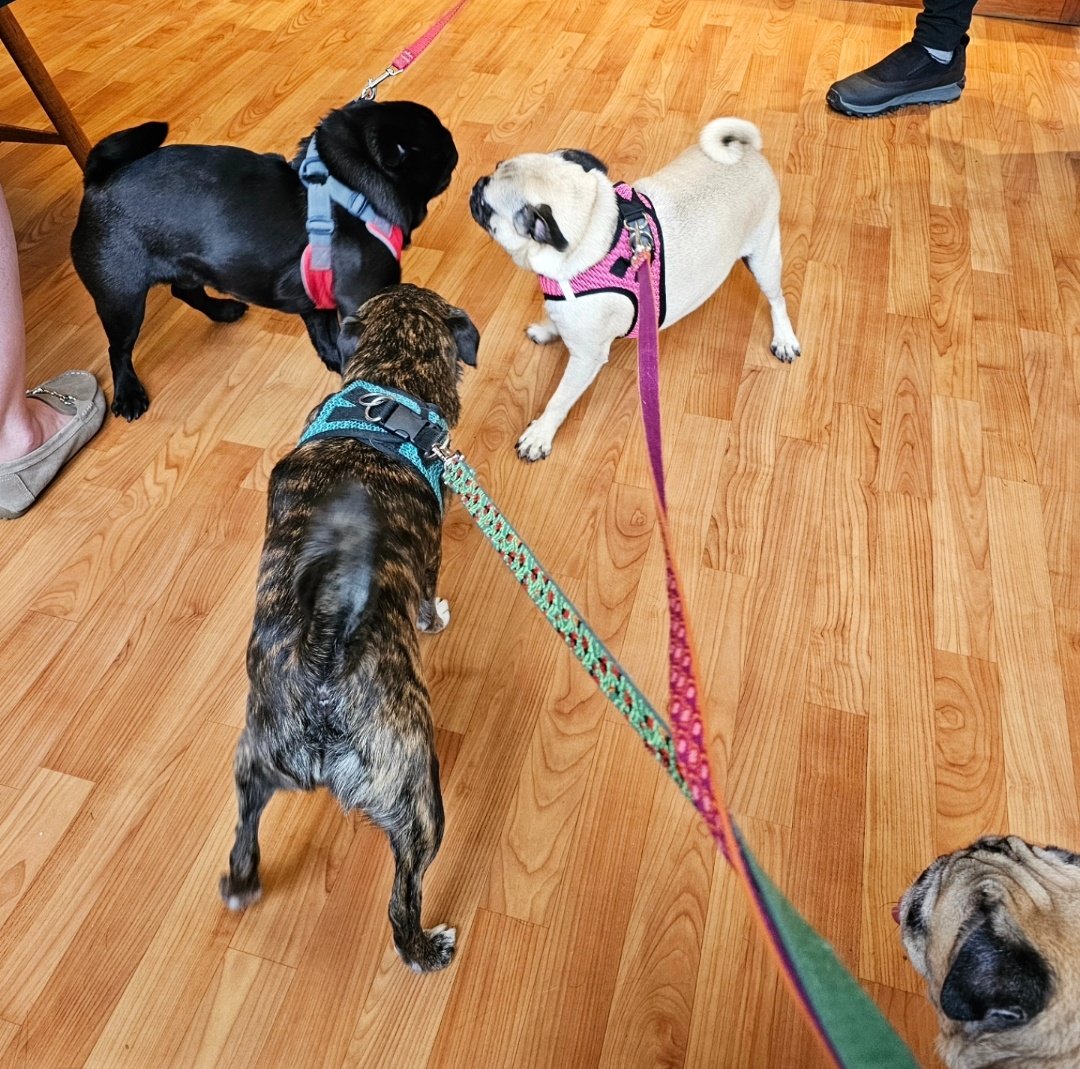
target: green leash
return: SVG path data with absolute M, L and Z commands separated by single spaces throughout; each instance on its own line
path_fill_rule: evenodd
M 446 452 L 443 482 L 458 494 L 465 508 L 539 609 L 608 699 L 626 718 L 647 748 L 665 769 L 685 796 L 690 797 L 687 786 L 677 767 L 673 739 L 666 724 L 538 561 L 530 549 L 478 484 L 475 472 L 460 454 Z
M 749 877 L 751 905 L 767 928 L 782 971 L 792 984 L 799 1004 L 811 1026 L 821 1036 L 834 1063 L 844 1069 L 919 1069 L 910 1051 L 823 938 L 805 920 L 761 868 L 736 827 L 735 837 Z M 442 481 L 459 496 L 465 508 L 533 601 L 613 705 L 619 710 L 689 801 L 693 802 L 689 788 L 678 768 L 671 730 L 540 564 L 531 550 L 478 483 L 475 471 L 460 454 L 452 452 L 447 445 L 434 449 L 445 462 Z

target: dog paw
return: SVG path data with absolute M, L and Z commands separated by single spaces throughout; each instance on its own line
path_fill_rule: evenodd
M 544 345 L 549 344 L 555 341 L 559 338 L 559 334 L 553 323 L 549 321 L 544 321 L 529 325 L 525 332 L 528 338 L 538 345 Z
M 110 410 L 117 416 L 131 422 L 141 417 L 147 410 L 149 406 L 149 398 L 140 381 L 138 379 L 116 388 Z
M 449 965 L 454 955 L 456 940 L 456 929 L 441 924 L 430 930 L 424 930 L 415 955 L 407 956 L 398 948 L 399 954 L 412 971 L 419 973 L 438 971 Z
M 230 299 L 216 300 L 211 310 L 206 314 L 214 321 L 222 323 L 229 323 L 237 321 L 248 311 L 249 305 L 241 301 Z
M 450 612 L 448 601 L 442 598 L 436 598 L 432 601 L 423 603 L 421 609 L 417 626 L 420 631 L 429 634 L 439 633 L 447 627 L 450 621 Z
M 539 420 L 535 420 L 528 426 L 519 439 L 516 445 L 517 454 L 521 459 L 531 462 L 543 459 L 550 455 L 553 443 L 553 434 L 549 433 Z
M 252 881 L 244 881 L 234 880 L 228 875 L 223 875 L 220 880 L 219 888 L 222 899 L 226 906 L 232 911 L 240 911 L 259 901 L 262 892 L 261 885 L 257 877 Z
M 784 363 L 791 364 L 801 353 L 800 345 L 795 335 L 791 333 L 774 337 L 770 346 L 771 353 L 779 360 Z

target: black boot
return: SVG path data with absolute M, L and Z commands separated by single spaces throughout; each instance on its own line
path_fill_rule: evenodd
M 965 35 L 947 64 L 934 59 L 921 44 L 909 42 L 868 68 L 834 83 L 827 92 L 826 101 L 834 110 L 853 116 L 872 116 L 910 105 L 943 103 L 957 100 L 965 84 L 965 52 L 969 37 Z

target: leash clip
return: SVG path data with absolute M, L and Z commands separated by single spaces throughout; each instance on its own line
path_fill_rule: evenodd
M 635 269 L 644 261 L 651 258 L 654 246 L 652 237 L 645 214 L 641 213 L 623 221 L 625 226 L 629 233 L 629 239 L 632 252 L 631 268 Z
M 381 74 L 374 78 L 368 80 L 358 99 L 373 101 L 376 99 L 377 87 L 385 80 L 403 73 L 404 72 L 390 64 Z
M 451 448 L 449 433 L 441 441 L 433 444 L 429 451 L 445 463 L 455 459 L 459 454 Z

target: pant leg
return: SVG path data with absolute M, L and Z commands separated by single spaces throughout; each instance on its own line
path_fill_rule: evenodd
M 924 9 L 916 16 L 916 26 L 913 40 L 924 47 L 938 50 L 951 51 L 959 47 L 969 27 L 976 0 L 924 0 Z

